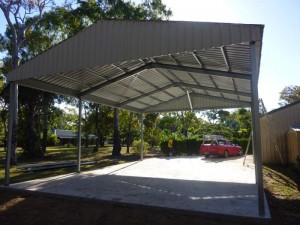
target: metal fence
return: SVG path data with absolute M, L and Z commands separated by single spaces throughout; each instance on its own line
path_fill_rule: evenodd
M 262 150 L 263 158 L 263 163 L 278 164 L 284 164 L 295 163 L 296 159 L 294 159 L 298 153 L 293 151 L 300 151 L 296 148 L 288 148 L 287 134 L 291 126 L 300 125 L 300 101 L 294 103 L 289 105 L 272 111 L 268 113 L 260 119 L 261 129 Z

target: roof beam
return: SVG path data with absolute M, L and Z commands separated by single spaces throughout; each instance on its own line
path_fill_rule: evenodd
M 192 54 L 198 64 L 203 68 L 205 68 L 204 64 L 202 62 L 200 57 L 198 56 L 196 51 L 195 50 Z
M 118 103 L 118 107 L 121 107 L 130 103 L 138 100 L 147 96 L 152 95 L 161 91 L 163 91 L 171 87 L 174 87 L 174 84 L 171 84 L 167 85 L 161 88 L 156 89 L 152 91 L 145 93 L 144 94 L 128 100 L 123 102 L 119 104 Z
M 55 76 L 57 76 L 69 81 L 73 82 L 73 83 L 86 87 L 84 88 L 89 87 L 90 87 L 89 85 L 85 84 L 79 80 L 74 79 L 74 78 L 69 77 L 59 73 L 54 75 Z
M 155 63 L 154 65 L 153 63 L 153 68 L 158 68 L 170 70 L 180 71 L 204 74 L 226 77 L 243 79 L 247 80 L 251 80 L 251 75 L 249 74 L 238 73 L 212 70 L 207 69 L 190 67 L 182 66 L 171 65 L 167 64 L 163 64 Z
M 197 89 L 201 89 L 203 90 L 216 92 L 223 93 L 238 95 L 240 96 L 251 97 L 251 93 L 250 93 L 235 91 L 224 89 L 210 87 L 199 85 L 183 83 L 184 82 L 176 82 L 175 85 L 177 86 L 181 86 L 189 88 Z
M 188 74 L 198 86 L 202 86 L 201 85 L 198 81 L 199 80 L 196 80 L 194 76 L 190 73 L 188 73 Z M 203 89 L 208 96 L 210 94 L 207 92 L 208 91 Z
M 154 83 L 149 83 L 147 80 L 142 77 L 138 78 L 140 79 L 151 86 L 156 87 L 154 88 L 159 89 L 160 87 L 156 85 L 152 84 Z M 165 78 L 171 82 L 169 83 L 173 83 L 171 80 L 162 73 L 157 71 L 158 70 L 152 70 Z M 167 91 L 162 91 L 167 95 L 173 97 L 171 98 L 176 97 L 170 93 L 166 92 Z
M 189 104 L 192 112 L 193 108 L 192 102 L 190 97 L 189 92 L 187 89 L 186 91 L 189 103 Z
M 82 92 L 81 92 L 80 96 L 84 96 L 89 94 L 98 89 L 100 89 L 110 85 L 116 82 L 120 81 L 129 77 L 140 72 L 141 72 L 146 69 L 152 68 L 152 63 L 148 63 L 150 64 L 145 64 L 145 65 L 131 71 L 125 73 L 119 76 L 112 79 L 108 80 L 105 82 L 99 84 L 93 87 Z
M 142 95 L 145 93 L 133 87 L 126 85 L 125 85 L 121 83 L 119 85 L 133 90 L 137 92 Z M 161 102 L 161 100 L 153 96 L 147 96 L 157 101 Z M 143 104 L 147 105 L 148 104 L 144 103 L 140 102 Z
M 244 106 L 250 106 L 251 104 L 250 102 L 237 100 L 223 97 L 220 97 L 208 95 L 197 93 L 190 93 L 190 97 L 196 96 L 194 97 L 201 96 L 205 97 L 207 98 L 219 100 L 226 101 L 230 101 L 230 102 L 238 104 L 237 107 Z M 178 101 L 178 99 L 186 98 L 186 92 L 185 94 L 177 97 L 168 101 L 155 105 L 154 106 L 143 109 L 142 112 L 147 112 L 152 110 L 149 110 L 149 109 L 154 107 L 158 107 L 164 104 L 168 104 L 174 102 L 174 101 Z M 195 108 L 194 106 L 194 110 L 195 110 L 199 109 L 197 107 Z M 164 110 L 167 111 L 169 110 Z M 217 106 L 216 108 L 218 108 Z
M 171 78 L 170 80 L 169 76 L 165 75 L 167 76 L 163 75 L 163 73 L 168 73 L 172 75 L 173 77 L 177 78 L 178 81 L 181 82 L 183 81 L 179 78 L 178 77 L 178 76 L 171 71 L 168 71 L 160 69 L 160 74 L 162 74 L 165 78 L 169 80 L 170 83 L 175 84 L 175 83 Z M 186 91 L 181 87 L 179 86 L 180 89 L 184 92 Z M 173 97 L 177 97 L 175 96 L 173 95 Z
M 85 95 L 84 99 L 92 102 L 105 105 L 118 108 L 117 104 L 115 104 L 117 103 L 110 100 L 104 99 L 97 96 L 95 96 L 88 94 L 89 95 Z M 127 106 L 122 108 L 127 109 L 134 112 L 141 113 L 141 110 L 137 108 L 131 106 Z
M 185 93 L 182 95 L 177 97 L 164 102 L 159 104 L 155 105 L 154 106 L 143 109 L 143 112 L 146 112 L 147 110 L 147 109 L 160 106 L 161 105 L 170 103 L 174 101 L 178 101 L 177 100 L 186 96 L 186 93 Z
M 230 64 L 229 65 L 228 57 L 226 52 L 225 47 L 221 47 L 220 49 L 225 63 L 227 67 L 227 69 L 230 73 L 231 69 Z
M 17 82 L 19 85 L 24 86 L 31 88 L 53 93 L 60 94 L 73 97 L 78 97 L 80 93 L 81 92 L 77 91 L 63 87 L 62 87 L 44 82 L 38 80 L 32 79 L 24 79 L 26 80 L 21 80 Z
M 190 96 L 197 96 L 199 95 L 205 97 L 212 98 L 210 99 L 224 100 L 233 102 L 238 103 L 246 104 L 250 106 L 251 104 L 251 102 L 237 100 L 224 97 L 212 96 L 211 95 L 209 96 L 203 94 L 197 93 L 190 93 Z

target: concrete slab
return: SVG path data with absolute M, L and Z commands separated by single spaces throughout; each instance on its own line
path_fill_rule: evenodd
M 141 161 L 117 165 L 91 171 L 83 172 L 79 174 L 75 173 L 54 177 L 29 181 L 10 185 L 14 188 L 45 192 L 48 193 L 90 198 L 104 200 L 115 201 L 125 203 L 138 204 L 199 212 L 250 217 L 259 217 L 258 212 L 258 207 L 257 186 L 255 183 L 255 177 L 254 166 L 252 162 L 252 157 L 248 157 L 245 166 L 243 166 L 243 157 L 216 158 L 190 157 L 173 157 L 169 158 L 152 158 Z M 271 218 L 266 201 L 266 214 L 265 218 Z

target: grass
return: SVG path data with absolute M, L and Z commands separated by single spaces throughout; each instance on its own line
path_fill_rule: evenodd
M 264 170 L 265 182 L 267 186 L 277 198 L 282 199 L 292 199 L 296 196 L 300 197 L 299 192 L 300 185 L 299 182 L 299 177 L 297 177 L 297 170 L 292 169 L 292 167 L 288 167 L 284 169 L 283 168 L 283 167 L 272 165 L 274 166 L 264 166 Z
M 93 152 L 93 147 L 85 148 L 83 146 L 81 153 L 81 161 L 96 161 L 96 164 L 82 166 L 81 169 L 82 171 L 94 169 L 101 168 L 119 163 L 124 163 L 130 161 L 136 160 L 139 158 L 137 156 L 130 154 L 126 154 L 126 148 L 122 148 L 121 152 L 122 156 L 117 159 L 117 160 L 111 156 L 112 148 L 112 146 L 100 147 L 97 152 Z M 29 159 L 24 156 L 21 149 L 17 150 L 18 165 L 41 163 L 51 162 L 68 161 L 77 160 L 77 152 L 76 147 L 59 147 L 48 147 L 44 157 L 41 159 Z M 18 169 L 14 166 L 12 166 L 10 172 L 10 183 L 15 183 L 34 179 L 47 177 L 65 174 L 75 172 L 77 168 L 75 167 L 70 167 L 45 170 L 30 172 L 26 172 L 22 170 Z M 5 164 L 5 153 L 4 148 L 0 148 L 0 184 L 4 184 Z
M 283 225 L 287 225 L 300 224 L 300 170 L 295 168 L 291 166 L 271 165 L 265 165 L 263 169 L 264 177 L 264 183 L 266 196 L 268 201 L 269 207 L 272 217 L 273 224 Z

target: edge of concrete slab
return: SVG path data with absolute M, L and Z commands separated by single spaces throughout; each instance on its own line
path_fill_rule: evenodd
M 150 205 L 137 204 L 133 203 L 113 201 L 94 198 L 90 198 L 78 196 L 74 196 L 54 193 L 41 192 L 37 191 L 20 189 L 8 186 L 0 186 L 0 190 L 3 189 L 11 189 L 17 192 L 22 193 L 30 193 L 31 195 L 42 196 L 61 199 L 78 200 L 86 202 L 113 204 L 120 206 L 128 207 L 130 208 L 141 207 L 145 209 L 153 210 L 159 212 L 174 213 L 184 215 L 189 215 L 198 216 L 206 219 L 219 220 L 225 220 L 228 222 L 256 222 L 256 224 L 271 224 L 271 218 L 270 213 L 265 217 L 252 217 L 233 215 L 224 214 L 208 212 L 204 212 L 188 210 L 172 208 L 163 207 Z

